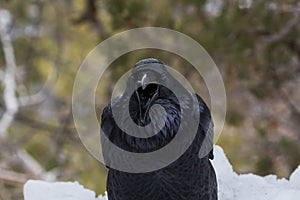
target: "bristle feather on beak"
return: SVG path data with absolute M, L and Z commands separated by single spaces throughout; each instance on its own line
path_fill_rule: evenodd
M 147 80 L 147 74 L 144 74 L 140 82 L 141 82 L 142 89 L 145 90 L 145 89 L 147 85 L 146 78 Z

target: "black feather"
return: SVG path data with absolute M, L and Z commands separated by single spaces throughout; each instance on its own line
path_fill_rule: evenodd
M 155 171 L 144 173 L 129 173 L 110 168 L 107 181 L 107 190 L 109 200 L 217 200 L 217 184 L 215 172 L 210 162 L 209 158 L 213 159 L 213 151 L 200 159 L 198 155 L 203 141 L 210 128 L 212 121 L 210 111 L 202 99 L 196 94 L 198 102 L 197 108 L 200 112 L 200 120 L 197 133 L 192 143 L 186 151 L 175 161 L 163 168 Z M 167 119 L 162 129 L 156 134 L 147 138 L 141 138 L 132 136 L 124 132 L 117 126 L 112 113 L 112 106 L 118 110 L 126 109 L 125 100 L 130 99 L 129 108 L 129 112 L 132 119 L 135 123 L 143 126 L 148 124 L 151 119 L 146 115 L 146 122 L 142 123 L 139 114 L 138 97 L 126 90 L 123 95 L 114 100 L 107 105 L 103 111 L 102 116 L 101 128 L 106 137 L 113 143 L 124 150 L 137 153 L 143 153 L 155 151 L 165 146 L 173 139 L 177 132 L 181 123 L 182 111 L 186 108 L 192 106 L 190 100 L 191 94 L 180 85 L 167 71 L 161 62 L 155 59 L 146 59 L 138 62 L 134 67 L 132 73 L 133 76 L 128 79 L 127 86 L 128 87 L 135 83 L 134 76 L 141 71 L 154 71 L 160 74 L 162 81 L 168 81 L 183 89 L 182 96 L 176 97 L 174 93 L 163 85 L 157 85 L 159 93 L 154 103 L 163 106 L 167 114 Z M 109 163 L 110 153 L 108 148 L 104 147 L 103 152 L 105 161 Z M 179 104 L 178 98 L 183 98 L 185 103 L 183 106 Z M 155 114 L 151 120 L 160 120 L 160 116 Z M 132 120 L 121 116 L 126 127 L 126 120 Z M 185 125 L 184 130 L 189 132 L 189 126 Z M 182 144 L 178 144 L 179 149 Z

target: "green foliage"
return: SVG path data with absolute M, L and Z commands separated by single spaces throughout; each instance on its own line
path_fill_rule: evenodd
M 244 116 L 239 111 L 235 110 L 229 110 L 227 116 L 227 123 L 234 126 L 239 126 L 243 123 L 244 119 Z
M 42 166 L 45 166 L 47 171 L 51 170 L 56 167 L 58 166 L 58 164 L 55 149 L 49 148 L 49 146 L 52 147 L 50 146 L 54 147 L 55 146 L 49 137 L 48 137 L 44 135 L 37 135 L 25 145 L 27 145 L 28 146 L 24 149 L 28 150 L 26 151 L 31 154 L 38 162 L 42 164 Z
M 280 141 L 279 142 L 279 149 L 282 153 L 283 156 L 284 154 L 285 159 L 290 165 L 291 170 L 292 170 L 296 169 L 299 164 L 298 160 L 294 158 L 296 157 L 300 157 L 300 149 L 299 145 L 292 140 L 286 137 L 282 137 Z

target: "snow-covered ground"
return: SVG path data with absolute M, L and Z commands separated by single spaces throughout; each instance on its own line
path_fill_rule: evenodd
M 300 166 L 290 175 L 290 180 L 284 179 L 279 179 L 274 175 L 270 175 L 263 177 L 252 174 L 245 174 L 239 175 L 233 171 L 232 167 L 224 153 L 221 147 L 217 146 L 216 145 L 215 150 L 216 155 L 213 163 L 217 174 L 219 187 L 219 199 L 222 200 L 300 200 Z
M 296 200 L 300 199 L 300 166 L 293 172 L 289 180 L 285 179 L 279 179 L 274 175 L 262 177 L 252 174 L 247 174 L 239 175 L 234 172 L 232 167 L 225 155 L 221 147 L 215 145 L 215 158 L 213 162 L 218 178 L 219 190 L 219 200 L 292 200 Z M 102 196 L 96 197 L 95 192 L 84 188 L 83 186 L 76 182 L 61 182 L 51 183 L 47 182 L 30 180 L 24 186 L 24 196 L 25 200 L 100 200 L 106 200 L 107 198 Z

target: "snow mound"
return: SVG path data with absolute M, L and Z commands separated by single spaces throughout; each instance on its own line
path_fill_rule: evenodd
M 279 179 L 274 175 L 270 175 L 263 177 L 252 174 L 245 174 L 239 175 L 233 171 L 232 165 L 229 162 L 224 153 L 222 148 L 218 146 L 215 146 L 215 159 L 213 160 L 213 164 L 218 178 L 219 194 L 219 199 L 222 200 L 282 200 L 298 200 L 300 196 L 300 166 L 294 171 L 290 177 L 290 182 L 286 179 Z
M 252 174 L 244 174 L 240 175 L 236 174 L 221 147 L 215 145 L 215 159 L 212 161 L 217 174 L 219 191 L 219 200 L 294 200 L 298 200 L 300 196 L 300 166 L 294 171 L 290 177 L 290 180 L 284 179 L 279 179 L 274 175 L 270 175 L 263 177 Z M 107 197 L 99 196 L 97 198 L 94 192 L 85 188 L 77 182 L 58 182 L 52 183 L 40 181 L 29 180 L 24 186 L 24 196 L 25 200 L 103 200 L 107 200 Z
M 100 195 L 97 199 L 95 193 L 95 192 L 84 188 L 84 187 L 77 182 L 57 182 L 53 183 L 42 181 L 34 180 L 30 180 L 25 183 L 24 188 L 24 199 L 27 200 L 107 200 L 107 198 Z

